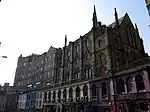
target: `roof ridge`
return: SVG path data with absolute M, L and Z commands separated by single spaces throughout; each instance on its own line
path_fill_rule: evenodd
M 119 25 L 120 25 L 126 16 L 127 15 L 129 14 L 127 13 L 125 13 L 123 17 L 122 15 L 121 19 L 120 17 L 118 21 L 119 21 Z M 116 24 L 116 21 L 107 26 L 110 27 L 114 28 Z

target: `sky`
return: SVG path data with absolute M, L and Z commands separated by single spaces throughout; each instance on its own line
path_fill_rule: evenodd
M 0 42 L 2 43 L 0 47 L 0 56 L 7 56 L 8 59 L 0 58 L 0 83 L 2 86 L 5 82 L 9 82 L 12 86 L 14 80 L 18 57 L 22 54 L 23 56 L 27 56 L 33 53 L 37 54 L 41 54 L 46 51 L 51 47 L 49 46 L 58 47 L 64 47 L 64 39 L 66 34 L 68 38 L 68 41 L 74 41 L 89 31 L 92 27 L 92 22 L 93 6 L 95 3 L 97 14 L 98 20 L 104 24 L 108 25 L 114 21 L 114 8 L 117 8 L 118 14 L 121 18 L 127 11 L 133 23 L 137 23 L 139 28 L 140 34 L 144 41 L 144 45 L 146 50 L 146 52 L 150 53 L 150 45 L 149 47 L 150 40 L 149 36 L 150 28 L 148 25 L 150 24 L 150 20 L 147 9 L 146 10 L 146 5 L 144 0 L 1 0 L 0 5 Z

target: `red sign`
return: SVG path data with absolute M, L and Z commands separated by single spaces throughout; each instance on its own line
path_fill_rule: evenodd
M 115 105 L 111 103 L 110 106 L 110 112 L 116 112 L 116 110 Z

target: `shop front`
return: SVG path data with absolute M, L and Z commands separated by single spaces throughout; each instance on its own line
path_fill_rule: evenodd
M 123 97 L 119 99 L 117 99 L 117 110 L 120 112 L 139 112 L 143 111 L 141 112 L 146 112 L 150 110 L 149 107 L 150 107 L 149 103 L 150 105 L 150 100 L 147 95 L 148 94 L 145 93 L 141 94 L 134 94 L 126 95 Z

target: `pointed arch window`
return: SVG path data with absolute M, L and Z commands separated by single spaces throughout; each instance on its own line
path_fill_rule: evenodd
M 68 58 L 71 54 L 71 53 L 69 49 L 68 48 L 67 54 Z
M 127 90 L 127 92 L 131 92 L 133 87 L 133 81 L 132 77 L 128 77 L 126 80 Z
M 61 99 L 61 90 L 59 90 L 58 93 L 58 99 Z
M 92 68 L 90 68 L 89 71 L 89 78 L 92 78 Z
M 83 87 L 83 96 L 88 96 L 88 87 L 89 86 L 85 85 Z
M 49 91 L 48 98 L 50 102 L 51 99 L 51 91 Z
M 57 99 L 56 98 L 56 93 L 57 92 L 53 91 L 53 100 Z
M 99 57 L 99 63 L 102 64 L 104 64 L 101 62 L 105 61 L 103 59 L 104 54 L 103 56 L 103 53 L 100 53 L 98 59 Z
M 80 88 L 78 87 L 76 87 L 76 97 L 80 97 Z
M 121 92 L 125 92 L 124 80 L 121 78 L 117 81 L 118 89 L 118 94 L 123 93 Z
M 63 91 L 63 99 L 65 99 L 66 101 L 67 95 L 67 90 L 65 88 Z
M 92 97 L 96 97 L 97 96 L 96 91 L 97 93 L 96 84 L 92 84 Z
M 73 89 L 71 87 L 69 90 L 69 98 L 73 98 Z
M 103 98 L 106 94 L 107 96 L 107 91 L 106 82 L 102 82 L 101 89 L 102 87 L 102 96 Z
M 80 77 L 80 72 L 78 66 L 75 70 L 74 75 L 75 79 L 81 78 Z
M 80 52 L 79 51 L 79 45 L 77 43 L 76 48 L 76 53 Z
M 44 95 L 44 102 L 48 101 L 47 100 L 47 92 L 45 92 Z
M 102 42 L 102 41 L 100 38 L 98 41 L 98 45 L 100 49 Z
M 138 74 L 135 78 L 136 86 L 138 92 L 142 90 L 145 90 L 145 87 L 143 77 L 140 73 L 139 76 Z
M 89 72 L 88 69 L 85 69 L 86 80 L 87 78 L 88 80 L 88 76 Z
M 86 57 L 87 61 L 89 58 L 89 54 L 87 54 Z

